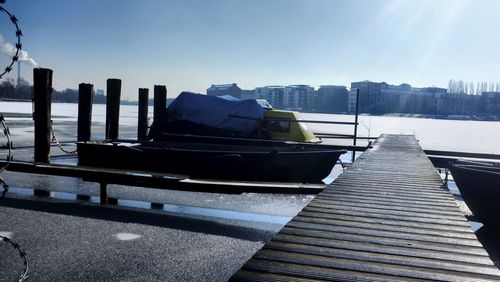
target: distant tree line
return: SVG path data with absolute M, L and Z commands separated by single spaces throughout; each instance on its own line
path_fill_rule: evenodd
M 9 78 L 0 83 L 0 100 L 23 101 L 31 101 L 33 94 L 33 86 L 31 85 L 25 80 L 21 78 L 16 86 L 15 79 Z M 69 89 L 69 88 L 62 91 L 54 90 L 52 94 L 52 102 L 78 103 L 78 89 Z M 106 97 L 102 95 L 95 94 L 93 98 L 93 104 L 106 104 Z
M 480 95 L 484 92 L 500 92 L 500 82 L 477 82 L 475 86 L 473 82 L 468 82 L 461 80 L 456 80 L 450 79 L 448 86 L 448 93 L 462 94 L 475 95 Z
M 7 78 L 6 80 L 0 83 L 0 100 L 19 101 L 32 101 L 33 86 L 29 84 L 29 82 L 21 78 L 18 84 L 11 78 Z M 78 103 L 78 97 L 79 93 L 78 89 L 73 89 L 67 88 L 67 89 L 60 91 L 54 89 L 52 96 L 52 102 L 73 103 Z M 97 92 L 93 95 L 93 104 L 106 104 L 106 96 Z M 139 103 L 136 101 L 122 100 L 120 103 L 124 105 L 136 105 Z M 149 98 L 148 103 L 149 107 L 154 105 L 154 100 Z M 173 98 L 167 98 L 167 104 L 170 104 L 173 100 Z

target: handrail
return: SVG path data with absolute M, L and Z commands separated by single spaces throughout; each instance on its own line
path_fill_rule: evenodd
M 281 121 L 285 120 L 291 122 L 298 123 L 302 122 L 303 123 L 310 123 L 327 124 L 331 124 L 350 125 L 356 125 L 356 123 L 352 122 L 333 121 L 329 121 L 309 120 L 294 120 L 282 118 L 263 118 L 265 119 L 260 118 L 256 118 L 237 115 L 231 114 L 227 115 L 230 117 L 259 121 Z
M 315 135 L 319 137 L 329 138 L 336 139 L 353 139 L 355 136 L 350 134 L 340 134 L 324 133 L 314 132 Z M 374 140 L 378 139 L 378 137 L 364 136 L 356 136 L 357 140 L 358 139 L 370 140 Z
M 353 135 L 341 134 L 322 134 L 324 135 L 317 134 L 321 137 L 324 137 L 334 139 L 353 139 L 353 146 L 351 147 L 357 148 L 357 139 L 369 140 L 378 138 L 366 137 L 357 137 L 358 129 L 359 121 L 358 123 L 359 109 L 359 100 L 360 90 L 356 89 L 355 117 L 355 122 L 333 121 L 329 121 L 307 120 L 294 120 L 282 118 L 264 118 L 266 119 L 249 117 L 232 114 L 227 115 L 230 117 L 244 119 L 259 121 L 281 121 L 285 120 L 289 123 L 307 123 L 326 124 L 349 125 L 354 125 L 354 130 Z M 352 150 L 352 162 L 356 161 L 355 160 L 355 154 L 356 150 Z
M 424 151 L 427 155 L 440 156 L 460 157 L 467 158 L 488 159 L 499 159 L 500 161 L 500 155 L 495 154 L 481 153 L 461 152 L 449 151 L 429 150 L 424 150 Z

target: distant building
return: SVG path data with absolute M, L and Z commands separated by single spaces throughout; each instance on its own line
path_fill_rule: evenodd
M 447 88 L 442 88 L 436 87 L 432 86 L 434 87 L 428 87 L 420 88 L 421 93 L 430 93 L 427 95 L 429 95 L 424 102 L 424 107 L 422 112 L 425 113 L 431 113 L 435 114 L 442 113 L 445 107 L 444 100 L 444 98 L 447 92 Z
M 491 92 L 482 92 L 481 96 L 482 112 L 490 114 L 499 114 L 500 112 L 500 92 L 495 92 L 489 91 Z
M 348 105 L 347 109 L 349 113 L 355 113 L 356 111 L 356 97 L 357 93 L 356 89 L 350 89 L 348 93 Z
M 297 110 L 305 109 L 310 110 L 315 108 L 316 102 L 316 92 L 314 88 L 308 85 L 291 85 L 286 87 L 284 99 L 284 107 L 288 109 Z
M 351 89 L 355 90 L 359 88 L 359 108 L 360 112 L 370 112 L 374 113 L 383 112 L 387 106 L 387 100 L 394 98 L 388 95 L 384 96 L 381 91 L 390 87 L 386 82 L 374 82 L 366 80 L 365 81 L 355 82 L 351 82 Z
M 345 86 L 327 85 L 321 85 L 317 91 L 317 107 L 316 105 L 317 110 L 322 112 L 329 113 L 348 112 L 348 91 Z
M 241 98 L 241 88 L 238 87 L 236 83 L 231 83 L 233 84 L 228 84 L 214 85 L 216 84 L 210 85 L 212 86 L 207 89 L 207 95 L 210 96 L 217 96 L 230 95 L 237 98 Z
M 361 81 L 351 83 L 351 89 L 354 91 L 359 88 L 360 92 L 360 111 L 377 114 L 383 114 L 388 112 L 407 113 L 417 113 L 434 114 L 446 109 L 446 103 L 444 98 L 447 90 L 443 88 L 433 87 L 416 88 L 406 83 L 399 85 L 392 85 L 382 82 Z
M 257 99 L 263 99 L 267 100 L 274 108 L 284 109 L 284 99 L 286 90 L 286 86 L 266 86 L 264 87 L 256 87 L 255 90 L 255 95 Z

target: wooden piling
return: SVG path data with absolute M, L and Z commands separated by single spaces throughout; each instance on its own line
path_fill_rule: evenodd
M 47 190 L 35 189 L 33 191 L 33 195 L 37 197 L 51 197 L 52 194 L 51 191 Z
M 118 199 L 116 198 L 108 197 L 108 199 L 107 204 L 110 205 L 118 205 Z
M 93 92 L 93 85 L 89 84 L 81 83 L 79 86 L 79 91 L 78 114 L 78 118 L 77 141 L 89 141 L 91 137 L 91 118 L 92 114 Z
M 107 183 L 105 182 L 101 182 L 99 183 L 100 187 L 100 204 L 105 205 L 108 203 L 107 187 Z
M 165 85 L 155 85 L 154 88 L 154 111 L 153 118 L 155 123 L 161 127 L 161 126 L 163 122 L 164 113 L 166 109 L 166 104 L 167 90 Z
M 121 93 L 121 79 L 107 79 L 107 88 L 106 111 L 106 122 L 105 139 L 117 139 L 119 132 L 119 116 Z
M 154 203 L 152 202 L 150 203 L 151 209 L 162 209 L 164 208 L 164 204 L 162 203 Z
M 33 70 L 34 80 L 34 130 L 35 130 L 34 134 L 35 138 L 34 143 L 34 162 L 49 163 L 50 159 L 50 152 L 51 134 L 50 130 L 51 116 L 51 107 L 52 79 L 53 73 L 52 69 L 36 68 Z
M 138 132 L 137 134 L 138 140 L 146 140 L 147 138 L 148 120 L 148 105 L 149 93 L 149 89 L 145 88 L 139 88 L 138 99 L 139 103 L 138 104 Z
M 91 196 L 89 195 L 77 194 L 76 197 L 77 200 L 84 201 L 89 201 L 91 200 Z

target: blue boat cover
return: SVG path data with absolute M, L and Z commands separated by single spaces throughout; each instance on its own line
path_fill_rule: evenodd
M 258 129 L 258 119 L 262 119 L 264 114 L 265 109 L 255 100 L 242 100 L 229 96 L 211 96 L 187 92 L 183 92 L 167 107 L 167 118 L 169 122 L 185 121 L 225 130 L 236 131 L 246 135 Z M 247 117 L 247 119 L 235 117 L 233 116 Z

